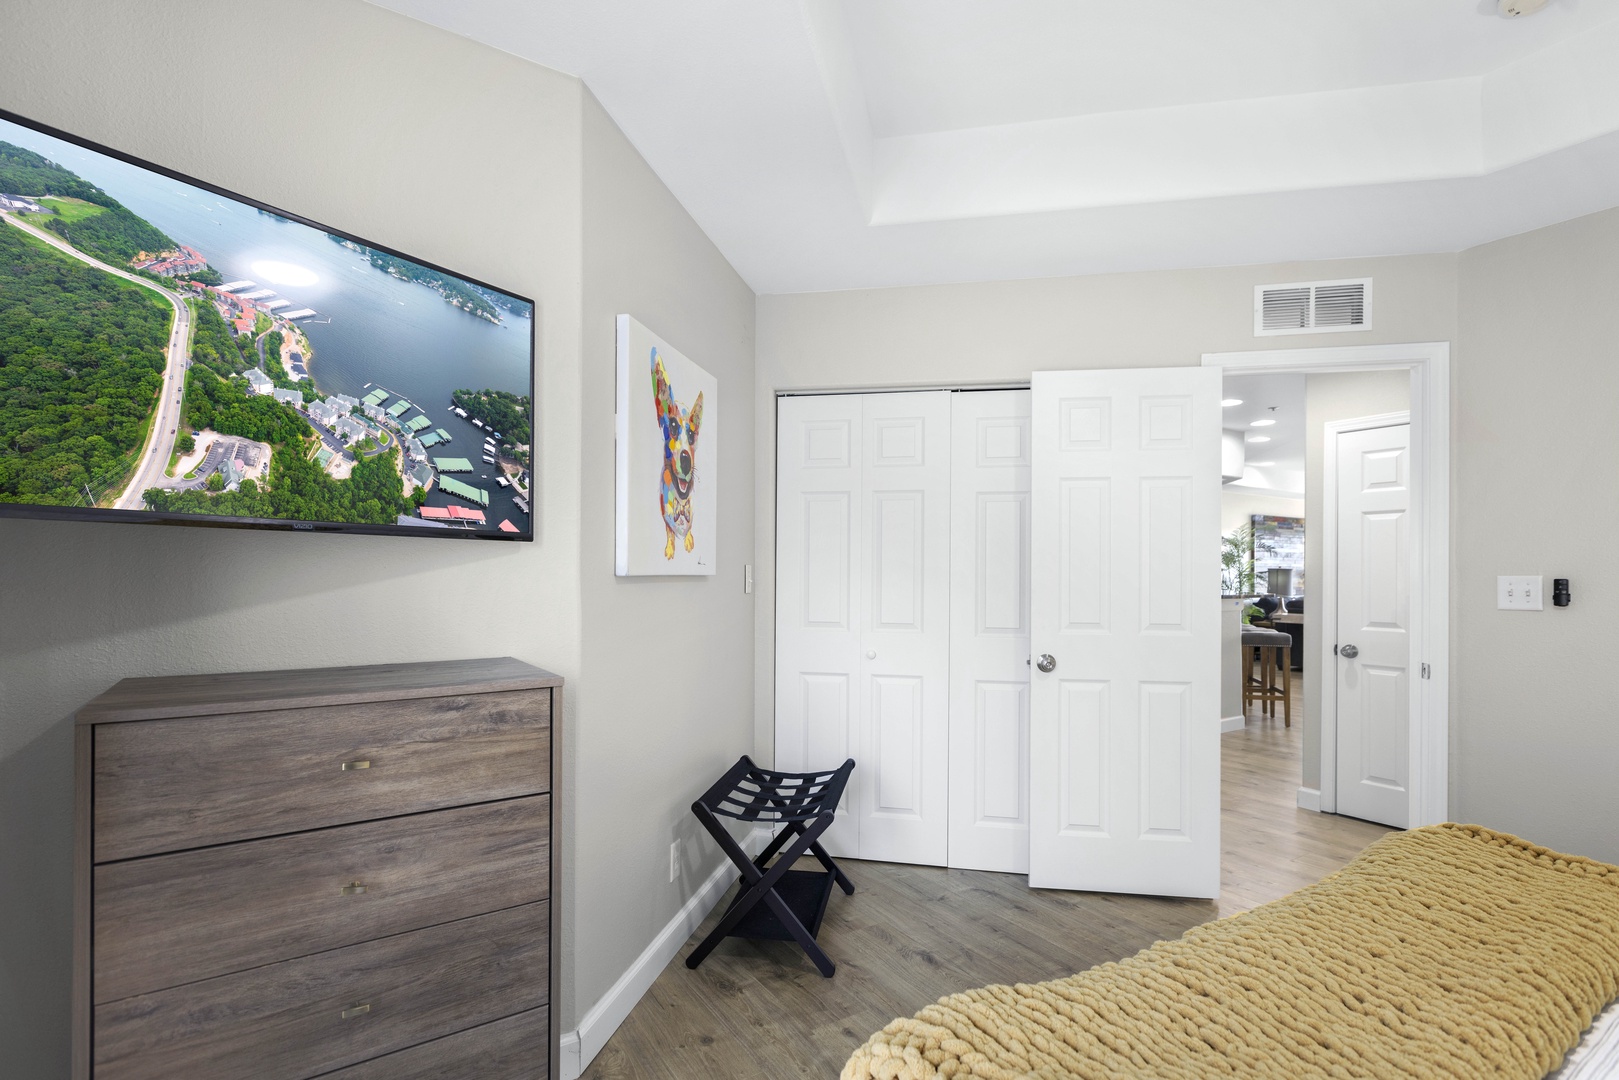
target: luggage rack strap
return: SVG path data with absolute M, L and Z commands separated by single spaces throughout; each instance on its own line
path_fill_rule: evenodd
M 848 759 L 837 770 L 797 773 L 762 769 L 745 755 L 696 801 L 716 815 L 769 824 L 807 821 L 835 810 L 854 765 L 853 759 Z

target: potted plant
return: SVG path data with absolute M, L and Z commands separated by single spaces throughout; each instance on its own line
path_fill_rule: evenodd
M 1222 595 L 1236 597 L 1257 596 L 1254 554 L 1254 530 L 1251 522 L 1241 526 L 1222 538 L 1221 564 L 1222 568 Z M 1247 621 L 1246 610 L 1243 622 Z

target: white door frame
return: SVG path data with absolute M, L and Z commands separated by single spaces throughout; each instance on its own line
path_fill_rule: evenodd
M 1328 692 L 1326 672 L 1334 672 L 1333 689 L 1340 673 L 1336 655 L 1336 637 L 1338 598 L 1338 435 L 1411 423 L 1411 412 L 1404 411 L 1328 422 L 1324 425 L 1322 487 L 1322 583 L 1311 587 L 1311 604 L 1317 604 L 1323 629 L 1317 647 L 1321 682 L 1319 810 L 1326 813 L 1336 813 L 1338 707 L 1337 694 Z M 1409 533 L 1414 538 L 1420 535 L 1424 523 L 1420 496 L 1422 483 L 1413 468 L 1410 519 L 1414 524 Z M 1407 659 L 1408 680 L 1414 691 L 1421 678 L 1414 651 Z M 1420 572 L 1420 558 L 1414 543 L 1408 555 L 1410 579 L 1415 583 Z M 1413 693 L 1411 716 L 1416 717 L 1417 693 Z M 1415 797 L 1407 812 L 1417 810 Z M 1413 603 L 1411 609 L 1414 614 L 1420 605 Z M 1412 766 L 1410 776 L 1415 777 L 1418 771 Z M 1420 759 L 1413 755 L 1408 766 Z
M 1220 368 L 1229 375 L 1408 370 L 1411 378 L 1410 417 L 1412 427 L 1413 505 L 1418 521 L 1412 535 L 1411 661 L 1420 676 L 1411 680 L 1410 788 L 1410 825 L 1414 827 L 1448 820 L 1449 696 L 1448 692 L 1450 535 L 1449 530 L 1450 386 L 1448 341 L 1405 344 L 1312 348 L 1204 354 L 1201 364 Z M 1335 808 L 1335 774 L 1328 771 L 1328 760 L 1335 769 L 1335 745 L 1327 740 L 1323 716 L 1320 810 Z M 1331 670 L 1331 642 L 1319 643 L 1327 658 L 1319 670 Z M 1321 627 L 1330 614 L 1323 608 Z

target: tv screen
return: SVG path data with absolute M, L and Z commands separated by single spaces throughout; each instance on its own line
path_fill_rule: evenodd
M 523 297 L 0 110 L 0 515 L 519 540 L 532 539 L 534 307 Z M 467 214 L 461 200 L 423 191 L 422 214 Z M 296 155 L 295 149 L 263 146 L 261 153 Z

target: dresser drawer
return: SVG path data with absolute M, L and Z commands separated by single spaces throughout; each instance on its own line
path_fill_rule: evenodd
M 325 1075 L 320 1080 L 548 1080 L 548 1009 L 540 1009 L 514 1016 Z
M 184 1076 L 217 1080 L 293 1080 L 310 1077 L 548 1004 L 548 903 L 541 902 L 96 1006 L 94 1072 L 96 1080 L 173 1080 Z
M 100 865 L 94 869 L 94 1001 L 104 1002 L 548 898 L 550 797 L 542 795 Z
M 94 861 L 101 862 L 542 792 L 549 788 L 549 689 L 316 708 L 95 725 L 94 741 Z

